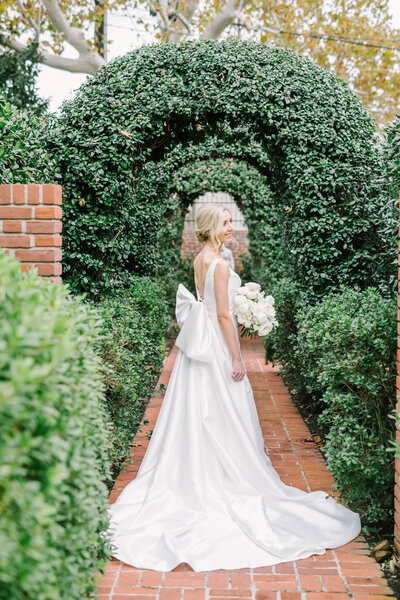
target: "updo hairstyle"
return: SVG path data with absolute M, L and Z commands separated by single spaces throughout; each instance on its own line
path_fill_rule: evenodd
M 195 217 L 195 234 L 198 241 L 203 242 L 210 240 L 216 250 L 222 245 L 221 242 L 217 236 L 220 232 L 222 228 L 224 216 L 224 211 L 228 211 L 230 213 L 229 209 L 221 205 L 209 203 L 206 204 L 202 204 L 196 208 Z M 233 241 L 237 248 L 238 244 L 233 235 L 230 241 Z

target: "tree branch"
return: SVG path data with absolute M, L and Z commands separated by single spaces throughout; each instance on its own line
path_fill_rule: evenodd
M 76 59 L 67 58 L 60 55 L 49 53 L 38 48 L 38 52 L 40 56 L 40 62 L 51 67 L 70 72 L 75 72 L 93 74 L 102 66 L 106 64 L 105 60 L 101 57 L 99 53 L 93 50 L 84 36 L 81 30 L 70 25 L 64 16 L 57 1 L 58 0 L 42 0 L 47 12 L 48 18 L 57 32 L 62 33 L 66 42 L 78 51 L 79 57 Z M 2 44 L 21 53 L 27 50 L 27 46 L 17 40 L 13 40 L 8 36 L 0 35 Z M 23 17 L 30 23 L 38 38 L 39 29 L 29 16 Z M 18 7 L 23 9 L 21 2 L 17 0 Z
M 33 21 L 29 14 L 27 14 L 25 9 L 22 4 L 20 0 L 16 0 L 16 2 L 20 10 L 21 18 L 25 23 L 31 26 L 34 30 L 36 39 L 38 40 L 39 36 L 39 28 L 37 24 Z
M 80 57 L 76 59 L 67 58 L 60 55 L 52 54 L 39 49 L 38 50 L 41 63 L 51 67 L 70 72 L 94 74 L 98 68 L 94 68 L 93 63 L 90 56 L 86 57 Z M 27 46 L 16 40 L 11 40 L 2 36 L 1 37 L 0 43 L 8 47 L 13 49 L 17 52 L 21 53 L 27 50 Z
M 57 1 L 58 0 L 42 0 L 47 12 L 48 17 L 53 26 L 58 32 L 63 33 L 65 41 L 72 46 L 79 52 L 79 59 L 67 59 L 61 56 L 42 53 L 47 58 L 45 64 L 61 69 L 70 71 L 73 63 L 79 64 L 78 70 L 74 69 L 75 72 L 85 72 L 93 74 L 102 66 L 106 64 L 104 59 L 90 47 L 81 30 L 70 25 L 64 16 Z M 85 70 L 79 71 L 83 65 Z
M 187 35 L 191 35 L 191 28 L 190 24 L 187 20 L 181 13 L 174 11 L 172 12 L 171 12 L 169 16 L 171 19 L 174 18 L 179 21 L 183 24 L 187 31 Z
M 221 12 L 215 15 L 215 18 L 209 23 L 201 36 L 201 39 L 218 39 L 222 33 L 228 26 L 232 24 L 239 15 L 241 10 L 252 1 L 250 0 L 229 0 L 223 7 Z

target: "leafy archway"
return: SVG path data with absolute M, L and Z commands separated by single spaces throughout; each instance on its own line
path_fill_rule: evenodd
M 275 203 L 266 177 L 261 174 L 258 169 L 247 163 L 240 160 L 231 158 L 201 159 L 197 157 L 195 161 L 184 165 L 175 172 L 172 181 L 174 192 L 179 198 L 179 202 L 184 206 L 190 206 L 196 198 L 208 191 L 214 192 L 223 191 L 229 193 L 241 211 L 246 217 L 246 223 L 248 227 L 249 251 L 255 266 L 255 270 L 266 271 L 262 281 L 263 286 L 270 288 L 276 280 L 285 275 L 287 267 L 284 260 L 283 237 L 281 229 L 282 218 L 279 212 L 280 207 Z M 171 241 L 167 240 L 165 246 L 171 245 Z
M 368 190 L 375 167 L 373 126 L 365 110 L 347 86 L 319 67 L 289 51 L 268 48 L 262 43 L 234 41 L 221 42 L 190 42 L 179 45 L 155 45 L 142 48 L 112 62 L 81 87 L 75 99 L 65 104 L 52 142 L 64 188 L 65 239 L 64 246 L 65 276 L 71 281 L 80 280 L 84 288 L 99 291 L 110 281 L 122 281 L 126 272 L 167 275 L 160 250 L 166 239 L 166 224 L 171 218 L 183 222 L 185 212 L 176 175 L 185 171 L 189 188 L 184 191 L 188 200 L 200 189 L 195 176 L 198 158 L 205 164 L 217 160 L 232 160 L 255 170 L 270 189 L 268 202 L 275 202 L 289 274 L 312 299 L 337 289 L 340 283 L 365 285 L 374 283 L 374 260 L 380 245 L 376 232 L 375 201 Z M 246 221 L 254 223 L 265 207 L 266 195 L 260 194 L 250 207 L 243 206 Z

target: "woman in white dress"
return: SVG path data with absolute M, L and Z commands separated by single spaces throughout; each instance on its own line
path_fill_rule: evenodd
M 361 532 L 360 515 L 347 508 L 323 491 L 306 492 L 283 483 L 267 455 L 250 383 L 243 364 L 237 320 L 233 312 L 235 293 L 242 283 L 240 278 L 220 256 L 221 244 L 232 239 L 232 218 L 224 206 L 209 204 L 199 208 L 196 215 L 196 236 L 206 244 L 194 260 L 194 268 L 197 300 L 184 285 L 179 284 L 176 299 L 176 317 L 181 330 L 175 342 L 179 348 L 164 399 L 147 450 L 135 479 L 126 486 L 115 503 L 109 506 L 110 525 L 108 530 L 114 546 L 113 556 L 138 568 L 168 571 L 185 561 L 196 571 L 266 566 L 301 559 L 346 544 Z

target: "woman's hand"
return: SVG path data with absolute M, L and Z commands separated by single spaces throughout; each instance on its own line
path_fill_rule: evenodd
M 239 382 L 244 378 L 245 372 L 244 367 L 240 358 L 236 358 L 238 359 L 232 359 L 232 362 L 233 370 L 231 374 L 233 379 L 235 382 Z

